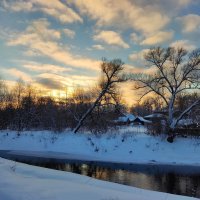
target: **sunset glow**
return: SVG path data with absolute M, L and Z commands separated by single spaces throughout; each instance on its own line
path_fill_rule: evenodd
M 159 45 L 163 47 L 170 46 L 182 46 L 190 50 L 199 47 L 200 41 L 200 0 L 194 0 L 115 0 L 29 0 L 2 0 L 0 3 L 0 15 L 1 19 L 0 24 L 0 77 L 10 83 L 18 79 L 22 79 L 27 82 L 55 97 L 64 96 L 67 87 L 68 94 L 72 93 L 74 87 L 82 86 L 87 89 L 96 83 L 100 74 L 100 70 L 99 65 L 103 56 L 109 59 L 120 58 L 127 65 L 127 71 L 144 72 L 150 72 L 154 69 L 149 69 L 143 59 L 143 55 L 150 47 Z M 133 91 L 129 85 L 121 91 L 124 92 L 126 101 L 135 102 Z

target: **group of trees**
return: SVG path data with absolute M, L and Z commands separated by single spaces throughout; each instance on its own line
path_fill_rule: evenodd
M 40 128 L 48 129 L 50 128 L 55 129 L 60 127 L 59 123 L 63 123 L 62 117 L 66 118 L 65 114 L 62 109 L 60 109 L 58 105 L 53 98 L 49 97 L 44 97 L 39 95 L 35 95 L 38 93 L 29 85 L 25 85 L 25 83 L 21 81 L 18 81 L 15 86 L 15 87 L 8 91 L 6 84 L 3 84 L 3 92 L 1 89 L 0 97 L 1 95 L 0 116 L 0 129 L 7 129 L 7 128 L 16 130 L 20 131 L 26 129 L 35 129 L 33 128 L 42 129 Z
M 71 96 L 63 98 L 55 98 L 48 96 L 44 96 L 37 91 L 34 90 L 31 85 L 26 85 L 23 81 L 19 80 L 14 87 L 9 91 L 4 81 L 0 81 L 0 96 L 1 100 L 0 109 L 0 129 L 12 129 L 20 131 L 22 130 L 39 129 L 45 129 L 57 131 L 61 131 L 66 128 L 74 129 L 74 134 L 78 131 L 80 127 L 85 128 L 95 133 L 105 131 L 109 128 L 114 127 L 113 120 L 118 118 L 121 112 L 125 112 L 126 108 L 122 103 L 120 93 L 117 88 L 116 83 L 123 81 L 119 74 L 123 68 L 123 63 L 119 60 L 114 60 L 110 62 L 105 59 L 101 65 L 102 69 L 102 74 L 98 85 L 93 88 L 86 90 L 80 87 L 75 88 Z
M 149 50 L 144 56 L 145 60 L 149 63 L 149 67 L 155 67 L 154 73 L 148 74 L 144 73 L 136 74 L 126 74 L 124 67 L 124 63 L 119 59 L 115 59 L 110 61 L 103 59 L 101 66 L 101 74 L 99 82 L 95 89 L 88 92 L 81 89 L 76 90 L 72 96 L 58 101 L 50 97 L 36 96 L 30 85 L 25 88 L 22 82 L 18 82 L 12 93 L 8 91 L 2 80 L 0 83 L 0 128 L 13 128 L 19 130 L 26 128 L 51 128 L 59 130 L 68 127 L 74 128 L 74 134 L 82 127 L 88 127 L 92 130 L 98 130 L 105 129 L 112 125 L 111 121 L 120 115 L 126 108 L 121 102 L 120 93 L 118 89 L 118 84 L 125 81 L 133 81 L 134 88 L 144 92 L 140 99 L 140 103 L 131 110 L 139 115 L 143 115 L 151 113 L 155 110 L 159 111 L 163 110 L 167 111 L 167 126 L 169 134 L 173 133 L 179 122 L 184 116 L 189 114 L 191 111 L 200 107 L 199 88 L 200 90 L 200 49 L 189 52 L 182 48 L 165 48 L 157 47 Z M 149 97 L 144 99 L 147 95 Z
M 144 92 L 141 99 L 150 94 L 153 93 L 155 96 L 160 98 L 164 104 L 164 108 L 168 110 L 167 119 L 167 128 L 169 128 L 168 133 L 173 135 L 174 131 L 178 124 L 180 120 L 192 110 L 200 106 L 200 99 L 198 95 L 196 99 L 193 98 L 194 101 L 187 100 L 187 106 L 183 108 L 177 116 L 175 114 L 176 108 L 176 104 L 181 95 L 186 94 L 190 94 L 195 91 L 195 92 L 199 92 L 200 86 L 200 49 L 197 49 L 189 53 L 183 48 L 173 48 L 171 47 L 167 48 L 163 48 L 157 47 L 149 50 L 144 56 L 145 60 L 149 63 L 150 67 L 155 67 L 155 71 L 154 74 L 134 74 L 129 77 L 135 82 L 135 89 L 142 89 Z

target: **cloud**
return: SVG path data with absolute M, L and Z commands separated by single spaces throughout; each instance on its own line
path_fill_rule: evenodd
M 130 74 L 134 73 L 132 74 L 141 74 L 139 73 L 146 74 L 150 74 L 152 75 L 156 73 L 157 72 L 157 68 L 154 66 L 149 67 L 145 68 L 140 67 L 133 65 L 125 65 L 126 69 L 126 73 Z
M 3 0 L 2 5 L 3 3 L 4 8 L 17 12 L 24 11 L 31 11 L 33 8 L 33 4 L 32 2 L 20 1 L 13 1 L 12 3 L 5 0 Z
M 17 79 L 22 79 L 24 81 L 28 82 L 32 82 L 33 81 L 31 77 L 31 76 L 26 73 L 15 68 L 10 68 L 12 69 L 8 69 L 4 70 L 4 73 L 8 74 L 16 78 Z
M 51 64 L 43 64 L 35 62 L 29 62 L 31 61 L 24 63 L 22 66 L 27 69 L 31 71 L 42 72 L 56 73 L 60 73 L 67 72 L 72 70 L 73 69 L 64 67 Z
M 146 70 L 147 64 L 147 63 L 144 58 L 145 53 L 146 53 L 150 50 L 148 49 L 143 49 L 143 50 L 136 52 L 132 52 L 134 53 L 130 54 L 128 58 L 129 58 L 129 60 L 133 62 L 135 67 L 135 68 L 139 68 L 140 70 L 144 70 L 144 67 Z
M 132 41 L 137 44 L 141 42 L 143 38 L 144 37 L 133 32 L 130 36 L 131 41 Z
M 66 75 L 64 76 L 56 74 L 48 73 L 41 73 L 43 74 L 39 74 L 36 78 L 36 81 L 44 86 L 45 84 L 48 85 L 48 89 L 62 89 L 66 87 L 71 87 L 80 86 L 80 85 L 84 87 L 84 86 L 87 87 L 92 84 L 94 84 L 97 80 L 97 78 L 95 77 L 80 75 Z M 49 82 L 51 79 L 53 83 L 52 86 Z M 56 83 L 56 86 L 54 86 L 54 83 Z M 52 87 L 53 85 L 54 87 L 54 88 Z M 55 87 L 58 86 L 58 88 Z
M 170 19 L 164 11 L 158 6 L 157 2 L 151 3 L 143 1 L 117 0 L 119 1 L 107 0 L 78 0 L 74 1 L 70 0 L 69 2 L 74 5 L 78 8 L 81 14 L 86 15 L 91 19 L 96 21 L 96 25 L 100 27 L 104 26 L 108 26 L 122 28 L 131 28 L 146 34 L 146 33 L 150 33 L 155 32 L 165 27 L 169 23 Z
M 11 46 L 22 45 L 26 47 L 27 47 L 27 51 L 33 51 L 35 55 L 46 56 L 54 60 L 63 64 L 72 66 L 77 68 L 81 68 L 93 70 L 98 71 L 100 62 L 99 61 L 88 58 L 82 57 L 75 55 L 71 54 L 67 48 L 66 48 L 55 40 L 59 39 L 59 35 L 56 30 L 52 29 L 49 28 L 49 23 L 45 20 L 43 19 L 41 20 L 34 21 L 31 25 L 30 24 L 24 32 L 18 34 L 7 42 L 7 45 Z
M 72 78 L 65 75 L 60 75 L 48 72 L 45 73 L 42 73 L 38 75 L 35 77 L 35 81 L 43 85 L 43 86 L 48 85 L 47 87 L 48 89 L 62 89 L 65 87 L 69 86 L 70 85 L 71 87 L 73 80 Z M 55 83 L 55 85 L 54 84 L 52 84 L 52 87 L 53 85 L 55 86 L 54 87 L 55 88 L 51 88 L 51 86 L 50 82 L 49 85 L 48 83 L 50 80 Z M 57 84 L 57 88 L 56 87 L 56 86 Z
M 157 6 L 158 10 L 159 8 L 162 12 L 165 11 L 166 11 L 170 13 L 171 11 L 175 11 L 176 9 L 176 11 L 180 9 L 185 8 L 190 4 L 194 3 L 197 0 L 175 0 L 177 1 L 171 0 L 166 0 L 168 1 L 162 0 L 135 0 L 136 4 L 140 6 L 149 4 L 152 5 L 154 6 L 152 7 L 155 7 Z
M 50 16 L 54 17 L 63 23 L 83 22 L 83 20 L 73 9 L 69 7 L 65 4 L 58 0 L 49 0 L 51 1 L 43 0 L 28 0 L 30 1 L 22 0 L 18 1 L 14 0 L 9 2 L 9 1 L 4 0 L 3 3 L 4 8 L 8 10 L 10 10 L 16 12 L 24 11 L 25 12 L 32 12 L 41 11 Z
M 64 34 L 73 39 L 75 36 L 75 31 L 74 31 L 70 29 L 64 28 L 66 29 L 63 29 Z
M 96 77 L 87 76 L 83 75 L 75 75 L 71 76 L 71 77 L 73 81 L 73 84 L 78 85 L 79 85 L 87 87 L 95 84 L 95 81 L 96 83 L 98 78 Z
M 59 31 L 52 29 L 49 28 L 50 24 L 47 20 L 48 19 L 39 19 L 34 21 L 33 21 L 31 25 L 27 27 L 25 32 L 19 34 L 9 40 L 7 44 L 10 46 L 21 45 L 27 45 L 32 43 L 35 41 L 44 41 L 48 42 L 49 41 L 56 40 L 60 39 L 61 35 Z
M 37 2 L 39 6 L 42 6 L 41 11 L 45 12 L 45 13 L 50 15 L 58 19 L 63 23 L 83 22 L 82 18 L 72 9 L 59 1 L 55 1 L 37 0 L 33 0 Z
M 37 78 L 36 80 L 37 84 L 39 84 L 43 86 L 44 87 L 46 88 L 44 89 L 49 89 L 53 90 L 51 89 L 59 90 L 63 90 L 64 88 L 64 86 L 60 81 L 52 79 L 53 78 Z
M 92 49 L 103 50 L 105 49 L 102 45 L 98 44 L 91 46 L 94 48 Z
M 189 5 L 189 4 L 193 2 L 193 0 L 176 0 L 177 5 L 183 7 L 185 7 Z M 173 1 L 174 1 L 175 0 L 173 0 Z
M 138 52 L 135 52 L 129 55 L 129 59 L 132 61 L 144 60 L 144 54 L 148 52 L 150 50 L 148 49 L 144 49 Z
M 166 32 L 162 31 L 160 32 L 158 32 L 150 36 L 143 40 L 140 44 L 143 45 L 152 45 L 161 44 L 165 42 L 169 41 L 173 38 L 174 32 L 172 31 L 167 31 L 169 32 L 165 31 Z
M 177 48 L 182 48 L 180 47 L 187 49 L 189 51 L 193 50 L 197 47 L 188 40 L 178 40 L 174 42 L 169 45 L 169 46 Z
M 192 14 L 188 14 L 190 15 L 186 15 L 181 17 L 177 17 L 176 19 L 181 25 L 183 34 L 184 33 L 188 33 L 195 32 L 200 30 L 200 15 Z
M 118 33 L 113 31 L 102 31 L 98 33 L 99 34 L 94 35 L 93 39 L 98 41 L 102 41 L 108 44 L 109 45 L 113 45 L 125 48 L 129 48 L 129 45 L 125 42 L 124 41 Z
M 47 20 L 47 19 L 43 18 L 45 19 L 40 19 L 32 22 L 32 26 L 29 26 L 27 29 L 28 32 L 36 32 L 40 37 L 46 39 L 44 40 L 49 40 L 53 39 L 57 40 L 61 38 L 61 34 L 60 31 L 53 29 L 49 29 L 50 24 Z

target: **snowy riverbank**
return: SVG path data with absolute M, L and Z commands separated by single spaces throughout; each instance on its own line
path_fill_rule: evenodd
M 147 200 L 151 199 L 156 200 L 191 200 L 196 198 L 181 196 L 158 192 L 150 191 L 108 182 L 97 180 L 89 177 L 66 172 L 59 171 L 37 167 L 15 162 L 0 158 L 0 199 L 5 200 L 14 200 L 18 199 L 23 200 L 34 200 L 38 199 L 47 200 L 61 200 L 65 199 L 76 200 L 85 200 L 83 199 L 92 200 Z
M 1 131 L 0 136 L 0 150 L 8 150 L 10 154 L 26 155 L 64 159 L 95 160 L 112 162 L 133 163 L 151 163 L 158 164 L 165 163 L 169 164 L 194 165 L 200 165 L 200 140 L 189 138 L 178 138 L 171 144 L 167 142 L 165 136 L 153 137 L 145 134 L 145 129 L 142 127 L 127 127 L 118 131 L 102 135 L 98 137 L 90 134 L 74 134 L 69 131 L 63 133 L 57 134 L 46 131 L 24 131 L 19 134 L 13 131 Z M 149 199 L 160 200 L 179 200 L 196 199 L 194 198 L 181 196 L 145 190 L 98 180 L 88 177 L 70 173 L 31 166 L 15 162 L 0 158 L 0 197 L 4 200 L 14 200 L 19 199 L 23 200 L 46 199 L 51 200 L 58 199 L 82 200 L 80 199 L 97 200 L 135 200 L 145 200 Z
M 47 131 L 29 131 L 21 132 L 20 135 L 12 131 L 1 131 L 0 136 L 0 150 L 21 150 L 17 152 L 24 155 L 29 154 L 42 157 L 62 158 L 88 160 L 96 160 L 117 162 L 130 163 L 144 163 L 165 164 L 196 165 L 200 165 L 200 140 L 192 138 L 176 138 L 173 144 L 167 142 L 165 136 L 154 137 L 144 134 L 145 129 L 142 127 L 130 127 L 128 128 L 124 128 L 119 131 L 105 134 L 98 137 L 90 134 L 74 134 L 68 131 L 59 134 L 55 134 Z

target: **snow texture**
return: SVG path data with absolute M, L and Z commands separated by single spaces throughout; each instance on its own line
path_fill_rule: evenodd
M 69 131 L 57 134 L 47 131 L 26 131 L 19 133 L 10 130 L 0 132 L 0 150 L 9 150 L 9 154 L 27 155 L 52 158 L 87 160 L 95 160 L 112 162 L 133 163 L 150 163 L 159 164 L 163 163 L 189 165 L 200 165 L 200 140 L 189 138 L 178 138 L 171 144 L 167 142 L 164 136 L 155 137 L 145 134 L 146 130 L 143 126 L 128 126 L 116 131 L 112 131 L 100 136 L 95 136 L 89 133 L 75 134 Z M 149 191 L 145 190 L 113 183 L 98 180 L 88 177 L 71 173 L 47 169 L 28 165 L 0 158 L 0 200 L 34 200 L 38 199 L 47 200 L 61 200 L 65 199 L 74 200 L 79 200 L 83 199 L 92 200 L 182 200 L 196 199 L 194 198 L 174 195 L 165 193 Z
M 61 200 L 65 199 L 74 200 L 142 200 L 191 200 L 196 198 L 181 196 L 158 192 L 149 191 L 132 187 L 120 185 L 121 184 L 111 183 L 94 179 L 86 176 L 76 174 L 37 167 L 15 162 L 0 158 L 0 200 Z
M 166 136 L 161 136 L 155 137 L 145 134 L 145 128 L 142 126 L 128 126 L 117 131 L 112 131 L 109 133 L 104 134 L 100 136 L 96 136 L 88 133 L 73 134 L 72 132 L 68 131 L 59 134 L 55 134 L 48 131 L 25 131 L 20 133 L 20 135 L 13 131 L 1 131 L 0 136 L 0 150 L 21 150 L 18 153 L 26 155 L 34 154 L 36 156 L 63 158 L 75 158 L 83 160 L 116 162 L 127 163 L 145 163 L 164 164 L 195 165 L 200 166 L 200 139 L 188 138 L 176 138 L 172 144 L 166 141 Z

